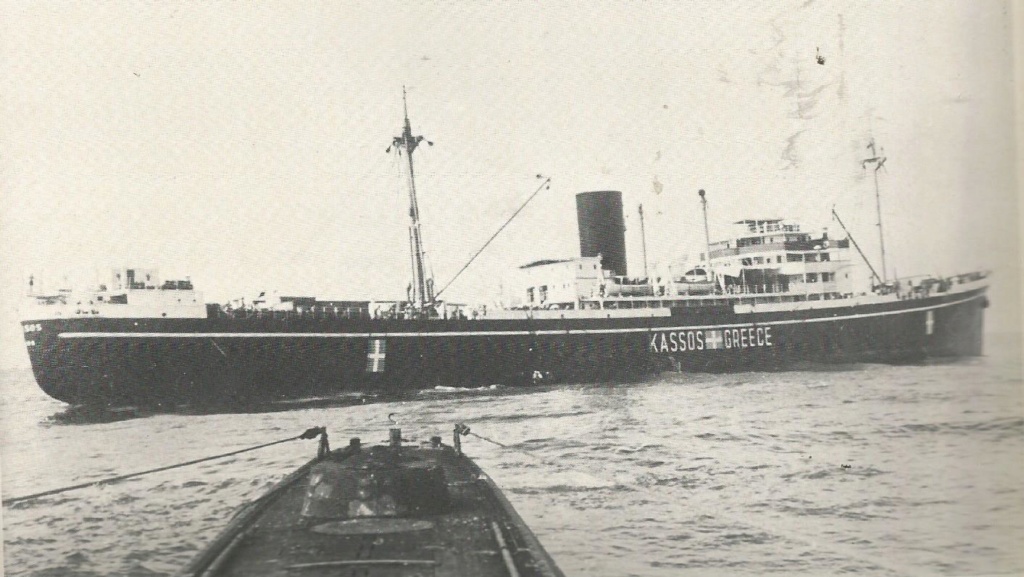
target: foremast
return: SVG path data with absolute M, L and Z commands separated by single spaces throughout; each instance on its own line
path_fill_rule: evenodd
M 406 91 L 403 86 L 403 100 L 404 126 L 402 134 L 394 138 L 392 146 L 400 153 L 404 149 L 408 164 L 408 184 L 410 203 L 409 213 L 410 217 L 409 236 L 412 271 L 412 280 L 408 294 L 409 301 L 421 311 L 434 304 L 433 278 L 428 274 L 424 262 L 424 253 L 419 211 L 416 193 L 413 158 L 413 153 L 420 143 L 425 140 L 423 136 L 413 136 L 407 106 Z M 427 141 L 429 146 L 433 142 Z
M 878 173 L 884 166 L 887 158 L 877 153 L 874 139 L 872 138 L 867 146 L 871 151 L 872 157 L 862 161 L 862 168 L 866 169 L 869 164 L 874 164 L 874 168 L 873 172 L 876 201 L 877 222 L 881 260 L 881 267 L 882 271 L 881 280 L 883 285 L 888 283 L 887 276 L 886 254 L 884 240 L 880 194 L 878 179 Z

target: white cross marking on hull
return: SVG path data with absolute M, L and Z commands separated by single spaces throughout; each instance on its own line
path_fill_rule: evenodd
M 722 331 L 718 330 L 705 331 L 705 338 L 706 348 L 711 349 L 718 349 L 722 348 L 723 342 L 723 338 Z
M 376 373 L 384 371 L 384 364 L 386 356 L 386 347 L 384 339 L 371 339 L 367 357 L 367 372 L 371 372 Z

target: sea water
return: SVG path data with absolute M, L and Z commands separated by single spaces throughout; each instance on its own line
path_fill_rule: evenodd
M 464 438 L 464 448 L 496 481 L 567 575 L 837 575 L 974 575 L 1024 572 L 1024 414 L 1020 344 L 1016 336 L 989 337 L 985 357 L 911 365 L 853 365 L 768 373 L 664 374 L 636 383 L 599 383 L 517 389 L 491 386 L 470 392 L 444 387 L 395 399 L 368 398 L 296 403 L 242 410 L 183 407 L 168 415 L 128 411 L 101 413 L 75 410 L 40 393 L 27 370 L 3 373 L 0 404 L 3 496 L 7 498 L 189 460 L 297 435 L 308 427 L 327 425 L 336 447 L 359 435 L 366 444 L 385 440 L 391 412 L 408 438 L 448 437 L 455 422 L 468 424 L 475 435 Z M 3 507 L 4 568 L 9 576 L 169 575 L 183 566 L 226 525 L 237 506 L 257 497 L 316 452 L 315 441 L 293 441 L 235 457 Z

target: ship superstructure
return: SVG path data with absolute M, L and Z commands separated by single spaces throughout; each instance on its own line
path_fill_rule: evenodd
M 54 291 L 36 291 L 34 278 L 30 280 L 27 307 L 22 313 L 25 317 L 37 320 L 52 319 L 108 318 L 206 318 L 207 306 L 204 302 L 201 293 L 196 291 L 190 279 L 178 280 L 161 280 L 157 269 L 147 268 L 125 267 L 112 270 L 106 281 L 86 289 L 60 288 Z
M 859 287 L 855 271 L 860 264 L 852 253 L 850 238 L 832 239 L 825 230 L 816 235 L 803 231 L 799 224 L 775 217 L 736 221 L 728 238 L 708 244 L 710 252 L 702 252 L 695 262 L 682 261 L 656 268 L 656 275 L 640 278 L 624 275 L 622 267 L 606 265 L 602 250 L 615 254 L 624 248 L 624 228 L 601 223 L 604 244 L 581 242 L 581 256 L 569 259 L 551 259 L 536 261 L 521 267 L 517 285 L 520 293 L 510 299 L 515 308 L 581 310 L 691 307 L 717 304 L 790 303 L 851 298 L 884 292 L 881 288 Z M 599 194 L 607 211 L 621 210 L 621 192 L 602 191 L 598 193 L 582 193 L 577 196 L 578 205 L 590 206 Z M 898 290 L 888 291 L 894 300 L 910 294 L 913 284 L 903 283 Z M 579 223 L 581 240 L 592 236 L 585 232 L 593 225 L 592 220 L 581 216 Z

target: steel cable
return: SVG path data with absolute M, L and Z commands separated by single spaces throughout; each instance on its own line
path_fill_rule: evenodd
M 260 449 L 298 439 L 311 439 L 326 433 L 323 428 L 310 428 L 300 435 L 225 453 L 147 470 L 74 485 L 48 490 L 42 492 L 1 500 L 4 507 L 17 503 L 88 487 L 106 485 L 133 478 L 192 465 L 223 458 Z

